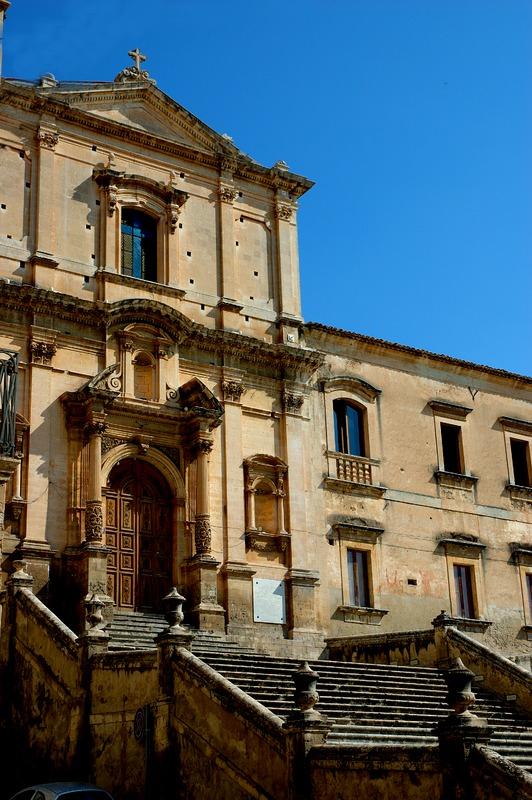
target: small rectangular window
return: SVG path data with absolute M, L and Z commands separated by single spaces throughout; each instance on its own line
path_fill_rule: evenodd
M 530 462 L 529 443 L 521 439 L 511 439 L 510 441 L 514 480 L 514 484 L 520 486 L 527 487 L 531 487 L 530 471 Z
M 369 588 L 368 561 L 368 552 L 359 550 L 347 549 L 348 570 L 349 592 L 349 601 L 350 605 L 358 607 L 371 607 Z
M 532 573 L 527 573 L 526 577 L 527 597 L 528 595 L 529 612 L 532 619 Z
M 454 564 L 454 571 L 457 613 L 459 617 L 471 619 L 476 618 L 476 613 L 474 601 L 472 567 L 467 565 Z
M 462 445 L 461 438 L 461 427 L 459 426 L 441 422 L 441 435 L 444 469 L 446 472 L 459 473 L 463 473 Z

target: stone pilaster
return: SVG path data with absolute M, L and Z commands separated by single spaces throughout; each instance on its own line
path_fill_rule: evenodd
M 276 251 L 277 259 L 279 295 L 278 312 L 279 318 L 284 321 L 283 324 L 290 320 L 294 320 L 294 327 L 301 318 L 301 311 L 299 277 L 299 270 L 295 216 L 296 206 L 286 193 L 278 190 L 274 207 Z
M 56 229 L 55 218 L 55 210 L 57 206 L 54 195 L 55 187 L 55 149 L 59 140 L 59 136 L 53 120 L 43 120 L 36 133 L 35 140 L 37 152 L 37 184 L 36 191 L 37 199 L 35 220 L 33 234 L 33 256 L 30 260 L 33 271 L 33 282 L 37 285 L 51 286 L 52 282 L 46 273 L 57 266 L 54 256 L 56 247 L 55 234 Z

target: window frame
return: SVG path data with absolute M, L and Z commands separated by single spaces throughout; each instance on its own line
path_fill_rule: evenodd
M 158 230 L 160 221 L 158 217 L 136 206 L 127 205 L 120 208 L 120 274 L 123 276 L 156 283 L 160 282 L 158 279 L 159 255 L 159 238 Z M 142 273 L 142 263 L 140 266 L 141 270 L 141 274 L 135 274 L 135 249 L 134 245 L 135 239 L 149 238 L 149 236 L 153 236 L 153 241 L 152 252 L 149 257 L 154 260 L 150 267 L 150 278 Z M 146 235 L 139 237 L 134 235 L 134 224 L 131 225 L 132 229 L 131 235 L 124 232 L 125 223 L 124 218 L 124 212 L 132 212 L 139 217 L 143 217 L 148 222 L 153 223 L 153 229 Z M 132 256 L 131 273 L 124 272 L 124 237 L 127 235 L 131 237 L 132 248 Z
M 190 194 L 178 189 L 171 182 L 167 184 L 141 175 L 125 173 L 109 167 L 93 169 L 93 178 L 100 190 L 100 246 L 97 261 L 99 267 L 98 272 L 112 282 L 125 282 L 132 281 L 141 289 L 144 281 L 149 289 L 154 283 L 163 286 L 167 286 L 172 292 L 184 292 L 176 288 L 180 285 L 180 263 L 179 228 L 178 221 L 182 208 L 188 199 Z M 133 208 L 157 220 L 157 264 L 155 281 L 122 274 L 121 217 L 121 209 Z
M 352 376 L 337 376 L 320 381 L 320 389 L 323 394 L 324 438 L 324 450 L 327 461 L 327 467 L 324 477 L 324 487 L 337 491 L 347 491 L 355 494 L 382 497 L 386 490 L 380 484 L 381 451 L 380 420 L 379 407 L 381 391 L 360 378 Z M 365 455 L 356 455 L 336 450 L 337 441 L 335 433 L 335 401 L 345 403 L 358 411 L 361 424 Z
M 512 500 L 529 503 L 532 502 L 532 423 L 526 420 L 516 419 L 508 417 L 499 417 L 498 421 L 503 432 L 507 465 L 507 471 L 508 479 L 506 484 L 506 488 Z M 528 445 L 527 450 L 528 472 L 529 486 L 524 486 L 520 484 L 516 483 L 515 468 L 512 453 L 512 440 L 523 441 Z
M 338 589 L 339 593 L 339 603 L 337 612 L 345 622 L 375 625 L 379 625 L 388 611 L 378 607 L 380 600 L 380 577 L 381 573 L 379 541 L 384 529 L 350 521 L 340 521 L 333 524 L 328 536 L 329 544 L 338 545 L 339 568 L 341 585 Z M 365 558 L 367 605 L 354 605 L 350 589 L 351 584 L 349 551 L 363 553 Z

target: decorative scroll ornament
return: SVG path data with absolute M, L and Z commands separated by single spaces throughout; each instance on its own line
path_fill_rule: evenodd
M 139 68 L 142 62 L 146 61 L 146 56 L 141 53 L 137 47 L 135 50 L 128 51 L 128 55 L 133 59 L 134 65 L 125 68 L 115 77 L 114 82 L 117 83 L 125 83 L 131 81 L 146 81 L 155 85 L 155 80 L 150 77 L 148 72 Z
M 211 532 L 210 519 L 209 515 L 197 515 L 195 521 L 195 546 L 197 554 L 209 554 L 211 549 Z
M 59 137 L 57 132 L 51 129 L 39 128 L 36 135 L 36 140 L 39 146 L 46 149 L 54 150 L 59 141 Z
M 85 537 L 87 542 L 100 542 L 103 537 L 103 523 L 102 502 L 99 500 L 90 500 L 86 502 L 85 519 Z
M 118 364 L 113 364 L 103 370 L 89 382 L 88 387 L 93 390 L 102 391 L 120 392 L 122 387 L 121 378 L 121 372 Z
M 168 402 L 177 403 L 179 402 L 179 389 L 168 384 L 166 384 L 166 398 Z
M 54 343 L 38 341 L 32 341 L 30 344 L 31 359 L 32 363 L 45 365 L 50 366 L 53 357 L 57 351 L 57 347 Z
M 234 402 L 240 402 L 242 395 L 246 390 L 242 383 L 232 380 L 222 381 L 222 388 L 224 400 L 228 400 Z
M 236 190 L 230 187 L 222 186 L 219 190 L 219 195 L 222 202 L 229 203 L 233 203 L 234 200 L 237 194 Z
M 285 411 L 291 413 L 296 413 L 300 412 L 303 405 L 304 399 L 302 395 L 297 395 L 288 391 L 284 391 L 282 395 L 282 404 Z

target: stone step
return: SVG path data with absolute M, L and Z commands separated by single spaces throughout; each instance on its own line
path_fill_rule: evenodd
M 403 666 L 327 661 L 308 661 L 312 669 L 318 672 L 319 711 L 329 718 L 332 727 L 327 738 L 327 744 L 351 746 L 375 744 L 437 747 L 437 723 L 448 716 L 449 711 L 445 701 L 447 689 L 442 672 L 435 667 Z M 192 651 L 206 663 L 271 711 L 284 718 L 294 710 L 294 691 L 293 674 L 300 666 L 301 660 L 259 654 L 231 639 L 211 632 L 195 632 Z M 491 745 L 495 750 L 526 769 L 532 767 L 532 727 L 530 721 L 514 707 L 482 688 L 474 687 L 477 699 L 474 711 L 494 729 Z M 109 650 L 132 649 L 154 649 L 156 636 L 168 626 L 160 615 L 117 612 L 110 630 Z

